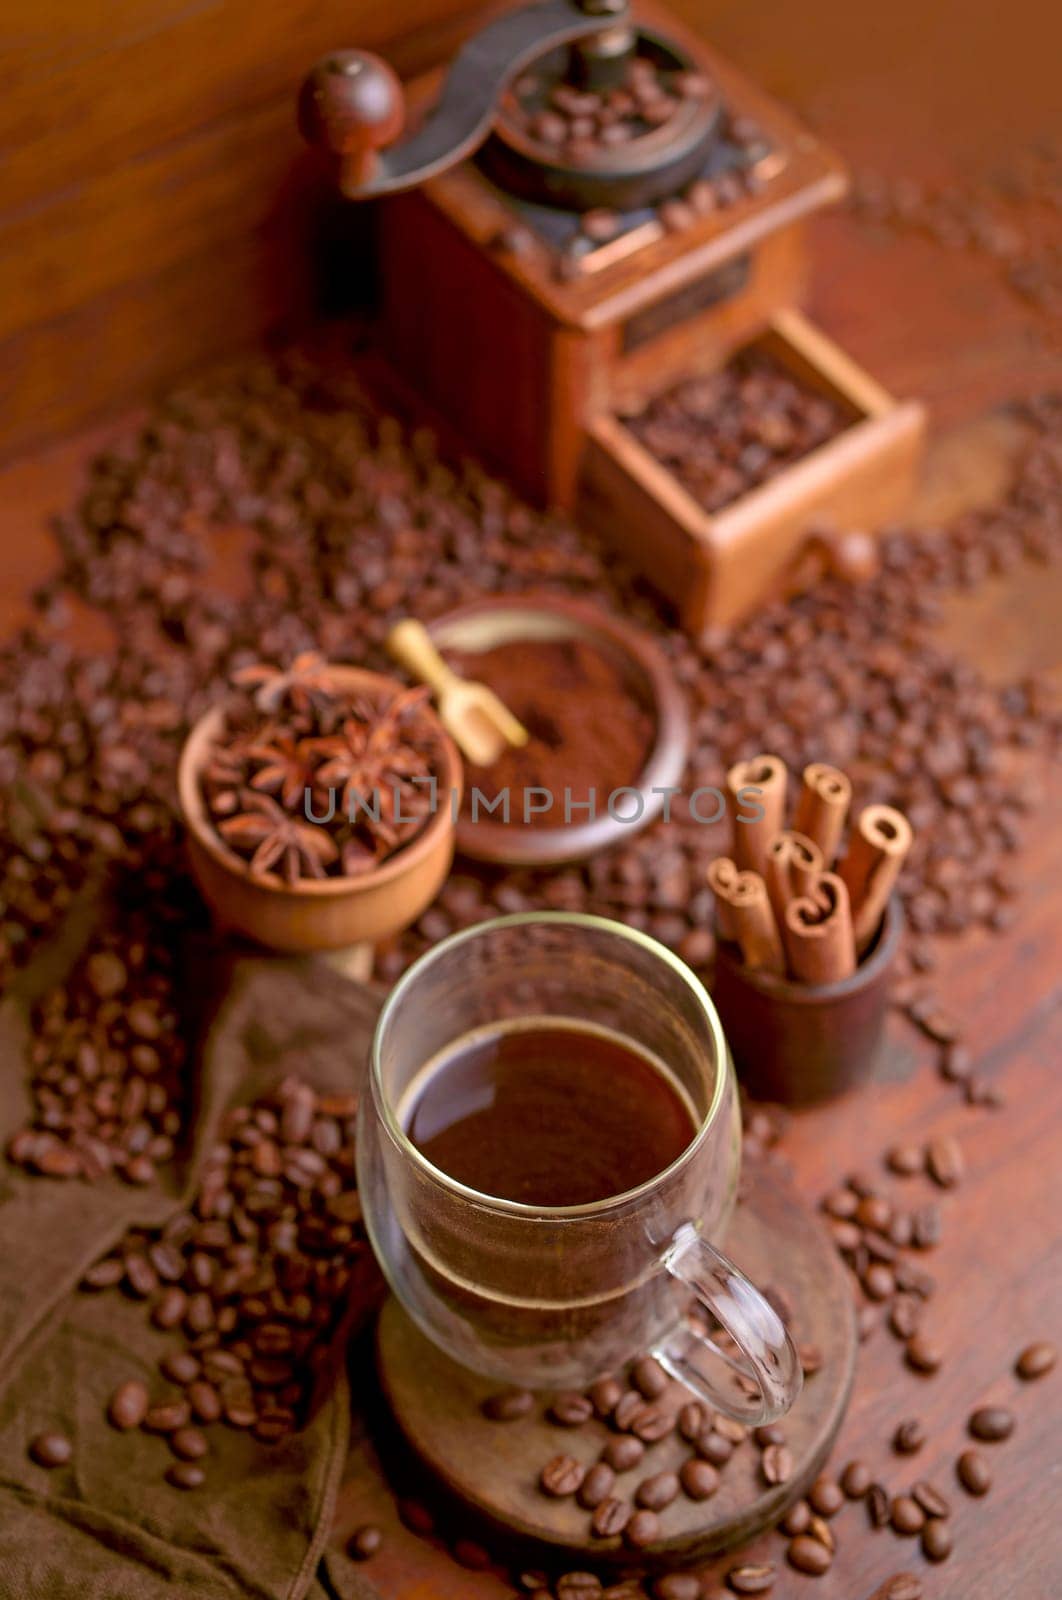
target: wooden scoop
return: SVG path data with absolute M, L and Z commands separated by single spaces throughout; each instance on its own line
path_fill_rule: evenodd
M 486 767 L 495 762 L 506 746 L 523 747 L 529 740 L 529 733 L 487 685 L 463 679 L 445 663 L 422 623 L 406 618 L 391 629 L 386 641 L 389 653 L 416 678 L 431 687 L 435 695 L 440 719 L 465 756 L 473 765 Z

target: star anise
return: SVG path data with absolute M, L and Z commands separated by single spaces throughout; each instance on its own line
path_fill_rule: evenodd
M 259 766 L 249 781 L 253 789 L 275 795 L 279 794 L 282 805 L 289 810 L 301 809 L 306 790 L 313 787 L 315 775 L 313 741 L 284 734 L 274 734 L 272 738 L 246 746 L 246 757 Z
M 304 712 L 331 701 L 337 693 L 337 686 L 331 669 L 323 657 L 314 650 L 298 654 L 287 669 L 263 664 L 248 666 L 233 673 L 232 680 L 237 687 L 251 691 L 256 708 L 265 712 L 275 712 L 287 699 L 295 710 Z
M 218 830 L 225 842 L 243 855 L 250 855 L 249 865 L 252 873 L 263 875 L 279 865 L 284 880 L 293 885 L 302 877 L 323 878 L 326 867 L 338 859 L 338 846 L 324 827 L 298 818 L 285 811 L 271 796 L 259 792 L 245 791 L 240 799 L 244 809 L 237 815 L 218 823 Z

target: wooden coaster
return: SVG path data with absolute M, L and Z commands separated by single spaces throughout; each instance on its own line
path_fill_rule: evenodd
M 768 1167 L 747 1167 L 748 1197 L 737 1207 L 724 1248 L 759 1285 L 778 1287 L 794 1306 L 793 1335 L 799 1344 L 818 1347 L 822 1367 L 807 1378 L 799 1401 L 782 1425 L 794 1463 L 792 1476 L 783 1486 L 766 1486 L 759 1468 L 760 1450 L 751 1440 L 741 1445 L 721 1473 L 720 1488 L 710 1500 L 697 1504 L 682 1496 L 661 1514 L 661 1542 L 644 1555 L 661 1560 L 699 1558 L 750 1539 L 778 1520 L 817 1475 L 836 1437 L 850 1394 L 857 1349 L 854 1304 L 847 1272 L 818 1218 Z M 539 1491 L 536 1480 L 543 1464 L 555 1454 L 568 1453 L 589 1467 L 598 1457 L 611 1431 L 596 1419 L 575 1430 L 558 1427 L 545 1420 L 548 1395 L 530 1416 L 512 1423 L 490 1422 L 481 1411 L 482 1400 L 501 1386 L 461 1368 L 426 1340 L 392 1297 L 380 1316 L 376 1354 L 382 1387 L 398 1425 L 413 1450 L 452 1495 L 498 1531 L 599 1561 L 631 1560 L 618 1539 L 597 1540 L 589 1532 L 590 1514 L 572 1499 L 552 1500 Z M 616 1495 L 631 1499 L 639 1481 L 655 1472 L 677 1468 L 690 1451 L 676 1433 L 648 1448 L 640 1465 L 617 1479 Z M 691 1396 L 679 1385 L 672 1386 L 676 1407 Z

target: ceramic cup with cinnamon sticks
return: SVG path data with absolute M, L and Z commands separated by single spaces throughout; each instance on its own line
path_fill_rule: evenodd
M 714 996 L 742 1082 L 753 1096 L 798 1106 L 830 1098 L 872 1077 L 882 1044 L 891 972 L 901 939 L 902 915 L 893 889 L 913 836 L 905 817 L 886 806 L 868 806 L 850 821 L 851 786 L 843 773 L 820 762 L 806 767 L 790 826 L 786 827 L 788 772 L 778 757 L 760 756 L 731 768 L 726 785 L 732 800 L 732 856 L 716 859 L 707 871 L 716 906 L 717 951 Z M 761 806 L 749 807 L 749 790 L 762 789 Z M 750 808 L 763 813 L 745 822 Z

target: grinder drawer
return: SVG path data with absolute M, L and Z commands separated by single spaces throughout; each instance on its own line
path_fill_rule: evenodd
M 606 413 L 589 422 L 579 504 L 584 519 L 615 544 L 646 578 L 676 606 L 682 626 L 695 633 L 709 626 L 730 626 L 762 602 L 790 587 L 807 535 L 817 527 L 872 529 L 898 515 L 911 493 L 925 429 L 925 409 L 916 402 L 897 402 L 834 343 L 795 309 L 780 310 L 744 351 L 762 351 L 806 387 L 829 399 L 842 418 L 838 432 L 767 479 L 711 513 L 619 416 Z

